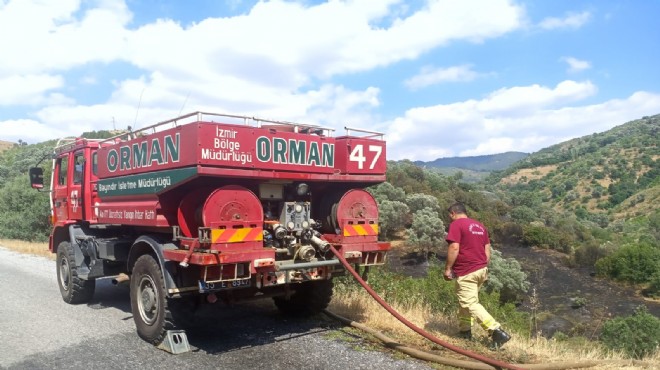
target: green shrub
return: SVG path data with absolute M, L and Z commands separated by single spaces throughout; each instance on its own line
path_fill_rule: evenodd
M 651 277 L 649 282 L 648 295 L 656 298 L 660 298 L 660 270 L 659 270 L 652 276 Z
M 644 283 L 649 282 L 656 272 L 660 270 L 660 249 L 646 243 L 641 243 L 637 245 L 631 244 L 623 246 L 612 254 L 597 261 L 595 266 L 598 274 L 606 276 L 622 281 L 626 281 L 634 283 Z
M 585 306 L 587 303 L 587 299 L 583 297 L 575 297 L 577 298 L 573 298 L 572 301 L 571 307 L 575 309 Z
M 557 232 L 554 230 L 545 226 L 531 224 L 523 227 L 523 243 L 528 246 L 536 246 L 547 249 L 555 249 L 560 245 L 558 238 Z
M 570 337 L 566 334 L 560 331 L 556 331 L 553 335 L 552 338 L 553 340 L 561 342 L 562 341 L 567 341 Z
M 620 317 L 604 322 L 600 339 L 609 348 L 623 351 L 631 357 L 640 359 L 648 355 L 652 355 L 657 351 L 660 346 L 660 319 L 650 314 L 644 306 L 637 309 L 633 315 L 625 317 Z
M 530 319 L 530 315 L 524 312 L 518 311 L 514 303 L 507 302 L 503 304 L 498 291 L 488 293 L 482 290 L 479 295 L 481 303 L 489 313 L 507 329 L 527 337 L 530 333 L 530 329 L 529 325 Z
M 537 217 L 537 212 L 533 209 L 524 205 L 516 207 L 511 210 L 511 217 L 516 221 L 524 223 L 528 223 L 534 221 Z
M 430 208 L 424 208 L 417 211 L 413 214 L 413 221 L 411 227 L 407 230 L 409 237 L 408 242 L 426 252 L 427 256 L 432 252 L 438 253 L 437 252 L 438 247 L 446 243 L 445 240 L 446 234 L 443 221 L 438 217 L 438 213 Z
M 519 262 L 512 258 L 507 259 L 503 258 L 501 252 L 493 249 L 491 252 L 491 260 L 489 266 L 489 278 L 486 284 L 487 291 L 498 291 L 508 297 L 504 301 L 515 299 L 516 294 L 524 293 L 529 289 L 530 285 L 527 279 L 527 275 L 523 272 Z
M 410 220 L 409 208 L 404 202 L 384 200 L 379 203 L 379 230 L 381 237 L 386 239 L 391 237 L 398 231 L 403 230 Z
M 598 260 L 603 258 L 609 254 L 611 249 L 610 244 L 604 243 L 603 245 L 599 245 L 595 240 L 583 244 L 580 248 L 576 249 L 573 255 L 573 261 L 579 266 L 585 266 L 592 267 Z
M 0 184 L 0 215 L 0 238 L 27 240 L 28 241 L 47 241 L 50 229 L 50 213 L 48 197 L 45 192 L 39 192 L 31 188 L 28 180 L 27 173 L 23 176 L 15 177 L 3 185 Z
M 548 247 L 548 243 L 552 237 L 551 231 L 544 226 L 538 225 L 527 225 L 523 227 L 523 241 L 525 245 L 530 246 L 543 246 Z

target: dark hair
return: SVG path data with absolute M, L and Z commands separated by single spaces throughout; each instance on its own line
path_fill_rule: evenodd
M 449 207 L 448 210 L 449 213 L 462 214 L 466 214 L 467 216 L 467 211 L 465 206 L 463 203 L 457 202 L 456 202 Z

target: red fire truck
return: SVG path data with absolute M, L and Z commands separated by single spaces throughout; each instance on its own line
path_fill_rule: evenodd
M 348 128 L 345 136 L 335 136 L 332 129 L 318 126 L 220 114 L 196 112 L 104 140 L 78 138 L 63 140 L 54 150 L 50 193 L 53 225 L 48 248 L 56 254 L 57 278 L 64 301 L 72 304 L 88 302 L 93 296 L 96 279 L 107 277 L 129 281 L 132 312 L 139 337 L 158 345 L 172 332 L 180 330 L 199 305 L 223 300 L 228 302 L 257 297 L 272 297 L 277 308 L 286 314 L 314 314 L 326 308 L 332 296 L 332 278 L 345 271 L 329 248 L 334 246 L 351 264 L 364 267 L 383 264 L 390 244 L 378 241 L 378 208 L 374 198 L 362 188 L 385 181 L 386 146 L 381 133 Z M 43 169 L 35 167 L 30 170 L 32 187 L 43 188 Z

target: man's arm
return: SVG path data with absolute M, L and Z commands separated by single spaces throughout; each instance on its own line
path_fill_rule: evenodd
M 488 263 L 490 262 L 491 254 L 491 245 L 490 243 L 485 245 L 485 251 L 487 262 Z
M 446 264 L 444 275 L 445 280 L 453 280 L 453 274 L 452 269 L 458 255 L 460 247 L 459 243 L 453 242 L 449 244 L 448 249 Z

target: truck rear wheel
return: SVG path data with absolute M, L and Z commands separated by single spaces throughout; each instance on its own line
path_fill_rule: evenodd
M 320 281 L 309 282 L 299 285 L 289 299 L 285 297 L 273 297 L 274 303 L 281 312 L 287 315 L 304 316 L 310 316 L 321 312 L 326 309 L 331 300 L 333 292 L 333 284 L 332 280 L 318 280 Z
M 161 343 L 165 336 L 167 331 L 175 329 L 175 325 L 168 311 L 164 281 L 160 266 L 153 256 L 149 255 L 143 255 L 137 259 L 132 270 L 130 292 L 132 312 L 138 335 L 146 341 L 156 345 Z
M 78 267 L 75 261 L 75 253 L 69 241 L 63 241 L 58 245 L 56 266 L 57 270 L 57 276 L 58 284 L 63 300 L 70 304 L 78 304 L 90 302 L 95 290 L 95 281 L 81 279 L 78 274 Z

